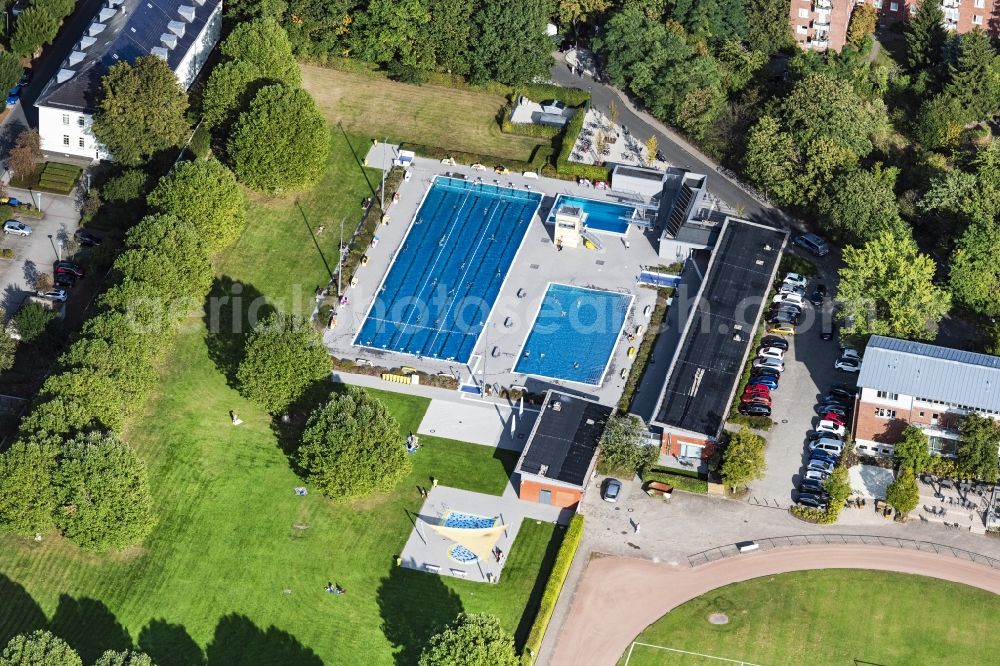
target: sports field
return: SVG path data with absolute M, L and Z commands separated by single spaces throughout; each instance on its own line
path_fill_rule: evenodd
M 792 664 L 840 665 L 957 664 L 996 664 L 996 648 L 992 639 L 1000 627 L 1000 597 L 988 592 L 931 578 L 864 570 L 819 570 L 778 575 L 722 587 L 677 608 L 643 631 L 619 662 L 621 666 L 719 666 L 734 664 L 773 666 Z M 714 624 L 708 619 L 717 613 L 726 616 L 727 624 Z
M 554 525 L 524 522 L 499 585 L 486 585 L 402 569 L 394 564 L 412 528 L 411 517 L 422 504 L 415 486 L 427 486 L 432 475 L 445 485 L 500 495 L 517 456 L 472 444 L 422 436 L 411 475 L 392 493 L 349 504 L 332 502 L 315 493 L 299 498 L 292 490 L 303 483 L 291 469 L 284 449 L 294 438 L 278 434 L 267 415 L 241 398 L 229 384 L 243 339 L 228 327 L 210 334 L 200 313 L 193 313 L 173 352 L 165 361 L 158 390 L 144 412 L 132 418 L 125 437 L 148 464 L 159 524 L 143 546 L 113 556 L 84 553 L 54 536 L 39 542 L 10 537 L 0 538 L 0 646 L 16 633 L 47 626 L 70 642 L 90 665 L 104 649 L 142 648 L 161 666 L 414 664 L 428 638 L 462 611 L 495 613 L 521 643 L 527 635 L 562 534 Z M 336 263 L 337 238 L 326 235 L 313 240 L 303 221 L 354 219 L 360 211 L 356 198 L 367 186 L 342 135 L 337 134 L 330 169 L 336 176 L 341 198 L 321 188 L 297 202 L 259 201 L 250 210 L 251 227 L 231 252 L 219 261 L 214 295 L 239 293 L 238 317 L 243 317 L 257 295 L 283 308 L 292 307 L 297 290 L 310 294 L 316 283 L 326 283 L 325 264 Z M 401 425 L 401 437 L 416 429 L 428 405 L 425 398 L 377 392 Z M 347 589 L 342 597 L 325 593 L 328 580 Z M 245 421 L 238 429 L 230 425 L 229 409 Z

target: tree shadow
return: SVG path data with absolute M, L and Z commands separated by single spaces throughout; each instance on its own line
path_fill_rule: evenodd
M 259 628 L 246 616 L 231 614 L 221 618 L 216 628 L 214 636 L 206 651 L 208 666 L 230 666 L 234 664 L 245 666 L 271 666 L 281 664 L 293 664 L 297 666 L 322 666 L 323 662 L 315 652 L 301 644 L 294 636 L 273 626 L 269 627 L 266 631 Z
M 464 610 L 460 597 L 446 586 L 439 575 L 405 568 L 393 565 L 388 577 L 383 579 L 377 593 L 377 599 L 382 619 L 382 631 L 393 646 L 400 650 L 395 654 L 396 664 L 408 666 L 417 663 L 421 652 L 431 637 L 453 621 Z
M 362 161 L 351 142 L 349 136 L 343 128 L 342 123 L 338 121 L 337 126 L 343 135 L 344 140 L 351 152 L 364 178 L 373 197 L 378 197 L 378 190 L 369 179 L 366 169 Z
M 132 648 L 132 640 L 127 631 L 103 602 L 89 598 L 76 599 L 64 594 L 59 597 L 58 605 L 49 627 L 52 632 L 63 639 L 79 653 L 84 663 L 93 663 L 106 650 L 127 650 Z
M 296 199 L 295 204 L 303 220 L 305 226 L 322 261 L 330 279 L 332 280 L 334 274 L 319 244 L 314 231 L 310 224 L 307 216 L 298 199 Z
M 138 649 L 150 656 L 154 663 L 158 666 L 205 666 L 205 656 L 201 648 L 187 632 L 183 625 L 171 624 L 163 619 L 152 620 L 141 631 L 138 640 Z
M 278 441 L 280 448 L 287 458 L 290 466 L 297 474 L 302 474 L 295 460 L 295 455 L 300 442 L 309 417 L 315 409 L 329 401 L 340 385 L 333 384 L 327 377 L 314 382 L 307 388 L 302 397 L 288 408 L 286 416 L 272 419 L 271 429 Z
M 230 386 L 236 387 L 236 372 L 242 359 L 246 336 L 260 320 L 276 310 L 268 303 L 263 294 L 253 286 L 238 282 L 226 275 L 215 280 L 204 304 L 203 321 L 207 329 L 206 340 L 209 356 L 219 371 L 225 375 Z
M 518 650 L 522 649 L 526 642 L 539 609 L 548 579 L 565 535 L 565 526 L 558 525 L 547 545 L 541 561 L 538 574 L 534 581 L 523 612 L 514 634 L 515 645 Z
M 10 639 L 19 634 L 27 633 L 47 626 L 47 618 L 40 607 L 23 586 L 0 573 L 0 646 L 6 645 Z

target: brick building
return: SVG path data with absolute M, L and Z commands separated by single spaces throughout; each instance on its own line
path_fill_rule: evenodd
M 866 349 L 858 379 L 859 394 L 856 403 L 852 430 L 859 453 L 878 455 L 892 455 L 894 445 L 907 425 L 912 424 L 923 429 L 928 438 L 931 451 L 948 457 L 955 454 L 961 417 L 973 411 L 1000 420 L 1000 357 L 986 355 L 880 336 L 872 336 Z
M 880 29 L 904 20 L 916 10 L 916 0 L 790 0 L 790 19 L 793 36 L 801 48 L 823 51 L 830 49 L 837 51 L 845 45 L 850 16 L 855 6 L 867 2 L 875 7 L 878 13 Z M 939 0 L 944 14 L 946 29 L 964 33 L 979 27 L 996 37 L 1000 34 L 1000 0 Z

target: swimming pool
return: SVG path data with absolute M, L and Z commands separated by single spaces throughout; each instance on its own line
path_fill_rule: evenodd
M 635 208 L 632 206 L 568 195 L 558 195 L 553 205 L 548 222 L 553 224 L 555 212 L 562 205 L 567 205 L 580 207 L 586 215 L 585 224 L 588 229 L 593 231 L 612 234 L 623 235 L 627 233 L 630 220 L 635 212 Z
M 621 334 L 634 296 L 629 294 L 550 283 L 530 331 L 519 355 L 514 372 L 593 385 L 601 384 L 618 340 Z
M 468 361 L 541 200 L 542 194 L 438 176 L 428 190 L 354 341 L 359 346 L 464 363 Z

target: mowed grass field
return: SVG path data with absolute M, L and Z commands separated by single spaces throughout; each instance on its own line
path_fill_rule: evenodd
M 147 463 L 160 522 L 144 544 L 124 554 L 88 554 L 53 536 L 40 542 L 10 537 L 0 538 L 0 646 L 14 634 L 47 625 L 70 642 L 89 665 L 104 650 L 139 646 L 160 666 L 232 665 L 413 664 L 427 639 L 462 611 L 495 613 L 520 642 L 526 637 L 563 532 L 550 524 L 525 523 L 512 549 L 502 582 L 492 586 L 405 570 L 394 566 L 422 502 L 415 486 L 427 486 L 432 475 L 445 485 L 500 495 L 517 457 L 488 447 L 423 436 L 410 476 L 392 493 L 349 504 L 332 502 L 315 493 L 300 498 L 292 490 L 303 483 L 292 471 L 284 450 L 288 443 L 266 414 L 242 399 L 230 384 L 241 338 L 225 327 L 211 332 L 202 313 L 193 313 L 164 366 L 160 385 L 144 412 L 132 418 L 125 436 Z M 314 245 L 294 200 L 253 203 L 249 228 L 235 250 L 220 260 L 215 296 L 257 294 L 278 305 L 293 303 L 296 286 L 325 282 L 325 265 L 318 257 L 317 243 L 327 262 L 336 261 L 337 240 L 323 235 Z M 309 220 L 336 220 L 361 213 L 356 197 L 366 189 L 364 179 L 342 136 L 335 136 L 330 178 L 313 193 L 298 197 Z M 389 392 L 375 392 L 399 421 L 401 438 L 418 427 L 428 400 Z M 340 597 L 324 591 L 329 580 L 346 588 Z M 243 301 L 232 319 L 242 319 L 251 306 Z M 229 422 L 229 409 L 245 421 L 238 429 Z M 231 313 L 231 301 L 216 308 Z
M 387 140 L 396 143 L 403 141 L 459 151 L 527 161 L 535 147 L 550 141 L 501 133 L 496 114 L 507 101 L 501 96 L 478 90 L 460 90 L 443 86 L 406 84 L 366 75 L 307 65 L 302 65 L 303 86 L 308 90 L 333 126 L 340 121 L 347 130 L 365 133 L 370 139 Z
M 821 570 L 783 574 L 725 586 L 676 608 L 642 632 L 635 641 L 726 659 L 770 666 L 805 664 L 856 666 L 861 664 L 878 665 L 979 664 L 996 663 L 994 636 L 1000 627 L 1000 597 L 985 591 L 931 578 L 865 570 Z M 724 661 L 637 645 L 618 662 L 630 666 L 720 666 Z M 712 613 L 726 613 L 730 623 L 716 626 L 707 620 Z

